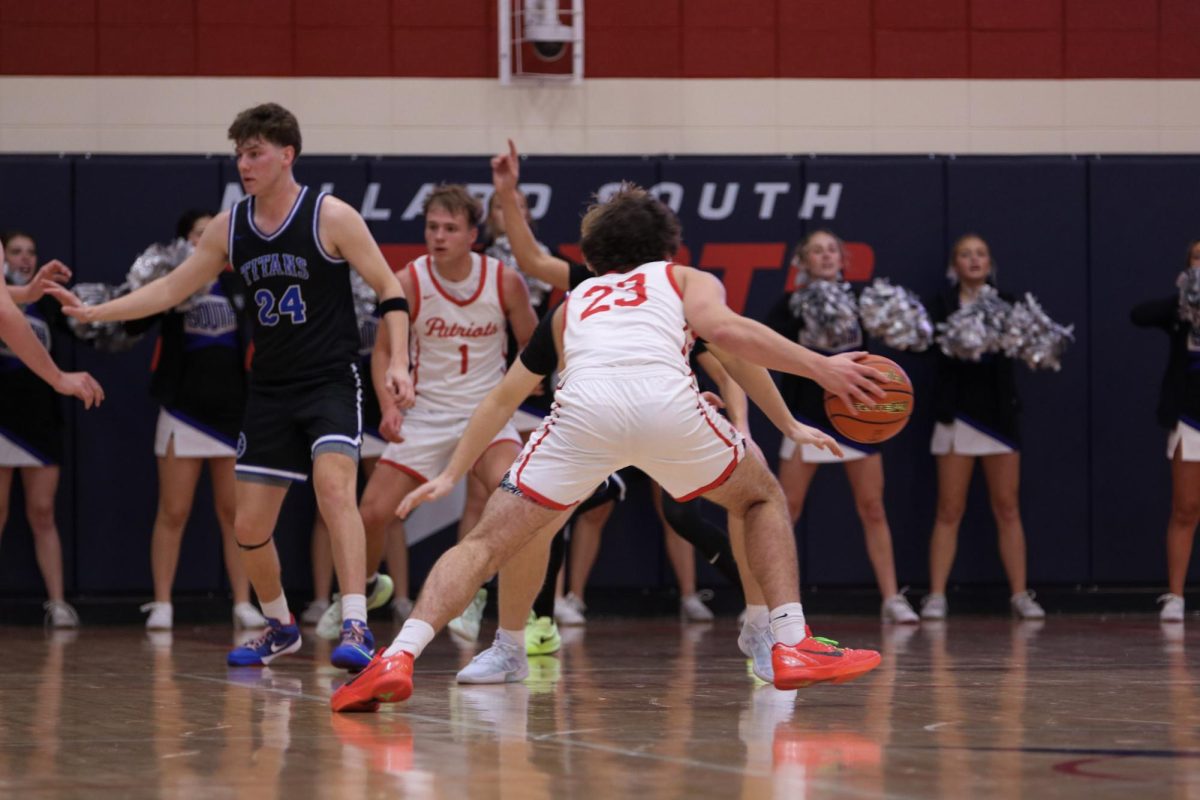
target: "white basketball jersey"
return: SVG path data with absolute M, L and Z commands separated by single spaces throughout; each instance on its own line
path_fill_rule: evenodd
M 563 383 L 582 373 L 606 372 L 618 376 L 624 374 L 669 371 L 691 376 L 688 358 L 691 340 L 683 310 L 682 295 L 674 280 L 671 263 L 661 261 L 644 264 L 626 273 L 611 273 L 586 280 L 570 293 L 566 306 L 563 339 Z
M 430 255 L 423 256 L 410 264 L 417 302 L 409 304 L 414 309 L 410 329 L 410 347 L 416 402 L 410 414 L 430 413 L 470 416 L 488 392 L 498 384 L 506 370 L 507 332 L 501 285 L 502 264 L 495 259 L 472 253 L 472 272 L 464 283 L 451 285 L 437 276 Z

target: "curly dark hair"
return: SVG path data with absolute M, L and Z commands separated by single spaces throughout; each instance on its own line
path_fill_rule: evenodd
M 607 201 L 594 203 L 585 214 L 581 226 L 582 235 L 581 248 L 588 266 L 596 273 L 625 272 L 646 263 L 670 258 L 679 249 L 681 238 L 681 226 L 675 214 L 659 200 L 641 187 L 630 183 L 623 183 L 617 192 Z
M 264 103 L 240 112 L 228 129 L 228 138 L 238 146 L 254 138 L 260 138 L 267 142 L 282 147 L 293 146 L 296 157 L 300 156 L 302 141 L 298 121 L 292 113 L 277 103 Z

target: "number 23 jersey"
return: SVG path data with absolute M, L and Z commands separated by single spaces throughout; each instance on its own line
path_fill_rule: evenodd
M 332 258 L 320 244 L 318 225 L 320 206 L 326 195 L 303 186 L 288 216 L 275 232 L 260 232 L 254 221 L 254 196 L 248 196 L 235 205 L 230 214 L 229 262 L 247 284 L 254 329 L 254 353 L 250 376 L 254 383 L 289 383 L 345 373 L 358 359 L 359 335 L 346 259 Z
M 564 313 L 562 384 L 566 385 L 576 375 L 606 373 L 619 377 L 635 374 L 674 372 L 690 377 L 688 357 L 691 342 L 683 310 L 682 295 L 673 275 L 673 264 L 663 261 L 647 263 L 625 273 L 612 272 L 586 280 L 570 293 Z

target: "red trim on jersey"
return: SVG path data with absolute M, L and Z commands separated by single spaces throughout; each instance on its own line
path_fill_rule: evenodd
M 427 478 L 411 468 L 390 460 L 380 458 L 378 462 L 379 464 L 388 466 L 416 479 L 421 483 L 429 482 Z
M 668 262 L 665 267 L 666 276 L 670 284 L 681 300 L 683 297 L 682 292 L 674 276 L 674 267 L 676 266 L 674 263 Z
M 682 503 L 687 502 L 712 490 L 718 487 L 727 481 L 738 464 L 739 459 L 735 449 L 732 461 L 721 474 L 711 483 L 681 497 L 675 498 L 676 502 Z
M 556 510 L 566 510 L 577 503 L 564 505 L 551 500 L 532 490 L 521 481 L 521 474 L 533 455 L 548 436 L 555 420 L 551 418 L 545 422 L 541 437 L 533 444 L 517 469 L 514 477 L 514 481 L 519 489 L 533 501 L 538 504 Z
M 517 486 L 526 497 L 536 504 L 553 510 L 560 511 L 569 509 L 574 506 L 578 502 L 565 505 L 557 503 L 539 494 L 518 481 Z
M 421 294 L 418 272 L 415 261 L 408 263 L 404 269 L 411 269 L 414 291 L 414 296 L 411 301 L 410 306 L 410 324 L 416 321 L 420 310 Z
M 419 337 L 410 338 L 410 343 L 413 348 L 412 369 L 412 379 L 415 395 L 419 378 L 420 346 L 420 341 Z
M 503 263 L 497 260 L 497 293 L 502 315 L 507 318 L 507 310 L 504 299 L 504 290 L 503 286 L 504 280 L 504 267 Z M 486 260 L 484 265 L 486 269 Z M 481 258 L 485 258 L 483 255 Z
M 428 256 L 429 269 L 431 281 L 437 290 L 444 298 L 461 307 L 469 305 L 479 298 L 487 281 L 487 256 L 481 256 L 481 273 L 479 283 L 473 295 L 465 300 L 458 300 L 446 292 L 437 280 L 436 267 L 433 261 L 432 256 Z
M 523 448 L 524 444 L 520 439 L 510 438 L 496 439 L 485 448 L 484 453 L 485 453 L 493 447 L 506 443 L 513 443 Z M 480 457 L 482 459 L 482 453 Z

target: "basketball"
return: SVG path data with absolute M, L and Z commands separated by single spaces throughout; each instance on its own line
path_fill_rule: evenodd
M 870 405 L 856 404 L 857 416 L 853 415 L 840 398 L 828 392 L 824 396 L 824 403 L 827 416 L 836 430 L 844 436 L 854 441 L 867 444 L 874 444 L 890 439 L 902 430 L 911 416 L 914 400 L 911 383 L 902 368 L 890 359 L 876 355 L 870 355 L 858 362 L 875 368 L 887 377 L 880 385 L 886 393 L 883 398 L 875 398 Z

